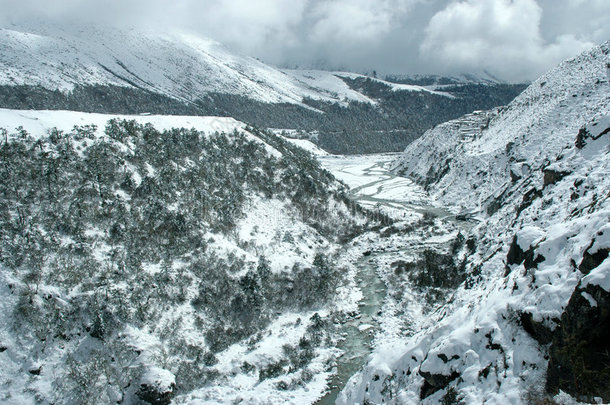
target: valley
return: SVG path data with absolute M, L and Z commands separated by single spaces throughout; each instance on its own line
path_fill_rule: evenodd
M 402 291 L 404 295 L 409 296 L 409 303 L 400 302 L 395 296 L 388 296 L 389 290 L 396 294 L 396 289 L 408 287 L 395 279 L 396 264 L 407 258 L 419 259 L 424 251 L 446 251 L 460 230 L 465 231 L 471 227 L 470 223 L 455 220 L 455 216 L 445 208 L 433 204 L 422 188 L 409 179 L 398 176 L 391 171 L 392 164 L 399 154 L 374 154 L 353 156 L 319 155 L 317 160 L 335 176 L 347 184 L 354 199 L 365 206 L 382 212 L 395 220 L 394 226 L 398 229 L 397 235 L 387 236 L 381 241 L 379 233 L 370 232 L 354 239 L 345 253 L 346 259 L 357 269 L 356 284 L 363 298 L 358 304 L 358 312 L 339 329 L 343 339 L 337 347 L 344 352 L 337 360 L 337 372 L 330 383 L 331 391 L 316 404 L 334 404 L 349 378 L 358 372 L 373 352 L 393 348 L 397 341 L 408 336 L 422 324 L 427 313 L 442 302 L 427 302 L 425 296 L 415 291 Z M 396 323 L 396 311 L 408 313 L 400 323 Z M 425 216 L 428 220 L 422 221 Z
M 410 76 L 279 68 L 233 52 L 216 41 L 185 33 L 97 27 L 14 24 L 0 28 L 0 402 L 12 405 L 327 404 L 562 404 L 610 402 L 610 310 L 610 42 L 605 42 L 559 64 L 528 85 L 501 82 L 490 75 Z

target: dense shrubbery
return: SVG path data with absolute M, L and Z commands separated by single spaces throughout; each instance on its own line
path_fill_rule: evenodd
M 194 130 L 177 129 L 161 132 L 149 125 L 113 120 L 108 123 L 104 137 L 94 137 L 95 126 L 76 127 L 70 134 L 55 130 L 37 140 L 22 130 L 7 137 L 0 147 L 0 262 L 21 282 L 10 287 L 19 299 L 12 317 L 24 341 L 45 342 L 46 347 L 68 344 L 64 361 L 69 367 L 66 375 L 55 381 L 64 398 L 86 398 L 99 391 L 104 383 L 112 386 L 119 398 L 127 394 L 129 384 L 142 365 L 134 348 L 123 343 L 122 334 L 127 325 L 153 333 L 163 344 L 163 359 L 152 362 L 173 369 L 180 390 L 214 379 L 205 366 L 214 363 L 214 352 L 261 330 L 278 311 L 310 309 L 331 298 L 341 274 L 321 252 L 309 266 L 296 265 L 292 272 L 272 275 L 269 262 L 261 256 L 257 266 L 232 253 L 220 255 L 211 247 L 215 236 L 237 241 L 237 225 L 244 216 L 246 204 L 254 195 L 285 201 L 309 224 L 330 240 L 357 230 L 343 190 L 312 156 L 271 134 L 249 128 L 255 137 L 243 133 L 204 135 Z M 176 337 L 176 330 L 194 326 L 207 344 L 198 346 Z M 277 158 L 269 154 L 260 139 L 280 152 Z M 344 215 L 333 208 L 343 205 Z

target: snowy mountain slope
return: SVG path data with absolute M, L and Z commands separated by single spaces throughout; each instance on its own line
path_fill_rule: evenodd
M 66 132 L 71 131 L 74 126 L 93 125 L 97 127 L 96 134 L 101 136 L 108 121 L 112 119 L 123 120 L 133 120 L 143 125 L 150 124 L 161 131 L 173 128 L 193 128 L 198 131 L 209 134 L 216 132 L 221 132 L 229 133 L 235 130 L 243 130 L 246 125 L 232 118 L 226 117 L 194 116 L 131 115 L 86 113 L 73 111 L 63 111 L 47 110 L 43 111 L 33 110 L 22 110 L 0 109 L 0 126 L 12 132 L 19 126 L 34 136 L 42 136 L 47 134 L 50 129 L 54 128 Z
M 47 27 L 30 32 L 8 29 L 0 29 L 0 85 L 40 85 L 48 89 L 70 91 L 76 86 L 97 85 L 113 85 L 139 88 L 163 94 L 189 102 L 213 92 L 239 95 L 258 101 L 270 103 L 290 103 L 301 104 L 304 98 L 337 102 L 350 101 L 375 102 L 369 98 L 349 88 L 334 72 L 278 70 L 253 58 L 233 54 L 217 42 L 182 33 L 163 34 L 137 31 L 120 31 L 88 27 L 70 31 Z M 412 86 L 410 90 L 423 91 L 422 87 Z
M 488 197 L 493 197 L 510 183 L 510 171 L 520 177 L 522 171 L 535 171 L 540 169 L 546 159 L 553 157 L 571 141 L 575 132 L 608 109 L 609 102 L 607 73 L 608 47 L 607 43 L 573 59 L 566 61 L 537 80 L 505 108 L 494 111 L 478 113 L 439 125 L 409 146 L 404 155 L 396 164 L 396 170 L 416 178 L 430 188 L 432 194 L 439 202 L 454 205 L 461 205 L 465 209 L 479 209 Z
M 397 83 L 375 78 L 370 78 L 364 75 L 350 72 L 336 71 L 296 70 L 287 70 L 282 71 L 301 82 L 305 83 L 313 88 L 323 88 L 331 94 L 335 94 L 338 97 L 343 97 L 350 100 L 375 103 L 375 100 L 350 88 L 341 78 L 358 79 L 363 79 L 368 78 L 376 82 L 387 86 L 393 91 L 406 91 L 425 92 L 446 97 L 453 97 L 452 95 L 444 92 L 431 90 L 427 87 L 415 85 Z
M 466 403 L 541 403 L 552 400 L 562 403 L 572 401 L 566 393 L 579 400 L 589 402 L 610 400 L 608 388 L 608 310 L 610 303 L 609 271 L 610 175 L 610 88 L 607 70 L 610 46 L 608 42 L 558 66 L 535 82 L 506 108 L 473 114 L 437 127 L 409 146 L 394 166 L 397 170 L 425 185 L 438 204 L 447 206 L 456 212 L 469 211 L 476 213 L 480 222 L 465 236 L 474 242 L 456 253 L 456 259 L 464 263 L 467 278 L 455 291 L 448 303 L 429 315 L 424 328 L 409 335 L 393 345 L 400 353 L 375 350 L 362 372 L 352 378 L 340 398 L 340 403 Z M 378 335 L 378 348 L 384 348 L 384 336 Z
M 337 241 L 367 222 L 363 213 L 350 206 L 343 187 L 308 154 L 279 137 L 245 126 L 230 118 L 146 116 L 123 122 L 122 117 L 66 112 L 0 110 L 0 120 L 9 127 L 1 131 L 0 238 L 0 402 L 10 404 L 37 403 L 166 403 L 173 397 L 175 403 L 232 401 L 245 398 L 249 403 L 264 403 L 267 397 L 282 403 L 312 402 L 323 394 L 337 354 L 334 328 L 346 306 L 353 310 L 354 303 L 337 289 L 347 275 L 333 264 L 333 255 L 342 247 Z M 179 123 L 195 129 L 173 129 Z

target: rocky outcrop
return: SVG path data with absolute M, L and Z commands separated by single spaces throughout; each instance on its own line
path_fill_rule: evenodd
M 584 253 L 582 260 L 579 266 L 579 271 L 584 274 L 587 274 L 593 269 L 600 265 L 608 256 L 610 252 L 610 248 L 600 248 L 593 252 L 593 247 L 595 243 L 595 240 L 593 240 L 590 245 Z
M 543 183 L 545 187 L 556 183 L 568 175 L 572 173 L 571 172 L 558 170 L 548 168 L 543 170 Z
M 507 266 L 520 264 L 524 265 L 525 269 L 530 269 L 537 268 L 538 264 L 543 262 L 547 259 L 537 252 L 535 246 L 529 246 L 528 250 L 523 250 L 519 242 L 517 234 L 515 235 L 510 245 L 506 260 Z M 511 269 L 507 268 L 507 274 Z
M 520 322 L 524 330 L 537 341 L 541 344 L 547 344 L 551 342 L 553 337 L 552 331 L 541 322 L 534 321 L 532 313 L 526 312 L 522 312 L 520 315 Z
M 420 399 L 426 398 L 436 392 L 447 387 L 450 382 L 454 380 L 460 376 L 460 374 L 454 371 L 450 375 L 434 374 L 429 372 L 421 371 L 419 373 L 424 379 L 424 383 L 422 386 L 420 393 Z

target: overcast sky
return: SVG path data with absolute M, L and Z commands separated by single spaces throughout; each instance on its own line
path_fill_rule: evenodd
M 78 22 L 111 24 L 124 27 L 137 26 L 149 28 L 189 30 L 213 38 L 242 53 L 257 57 L 273 65 L 339 69 L 363 72 L 375 70 L 380 73 L 479 73 L 486 70 L 504 80 L 517 81 L 533 79 L 562 60 L 610 38 L 610 0 L 171 0 L 0 0 L 0 23 L 5 26 L 24 22 L 47 21 L 71 24 Z

